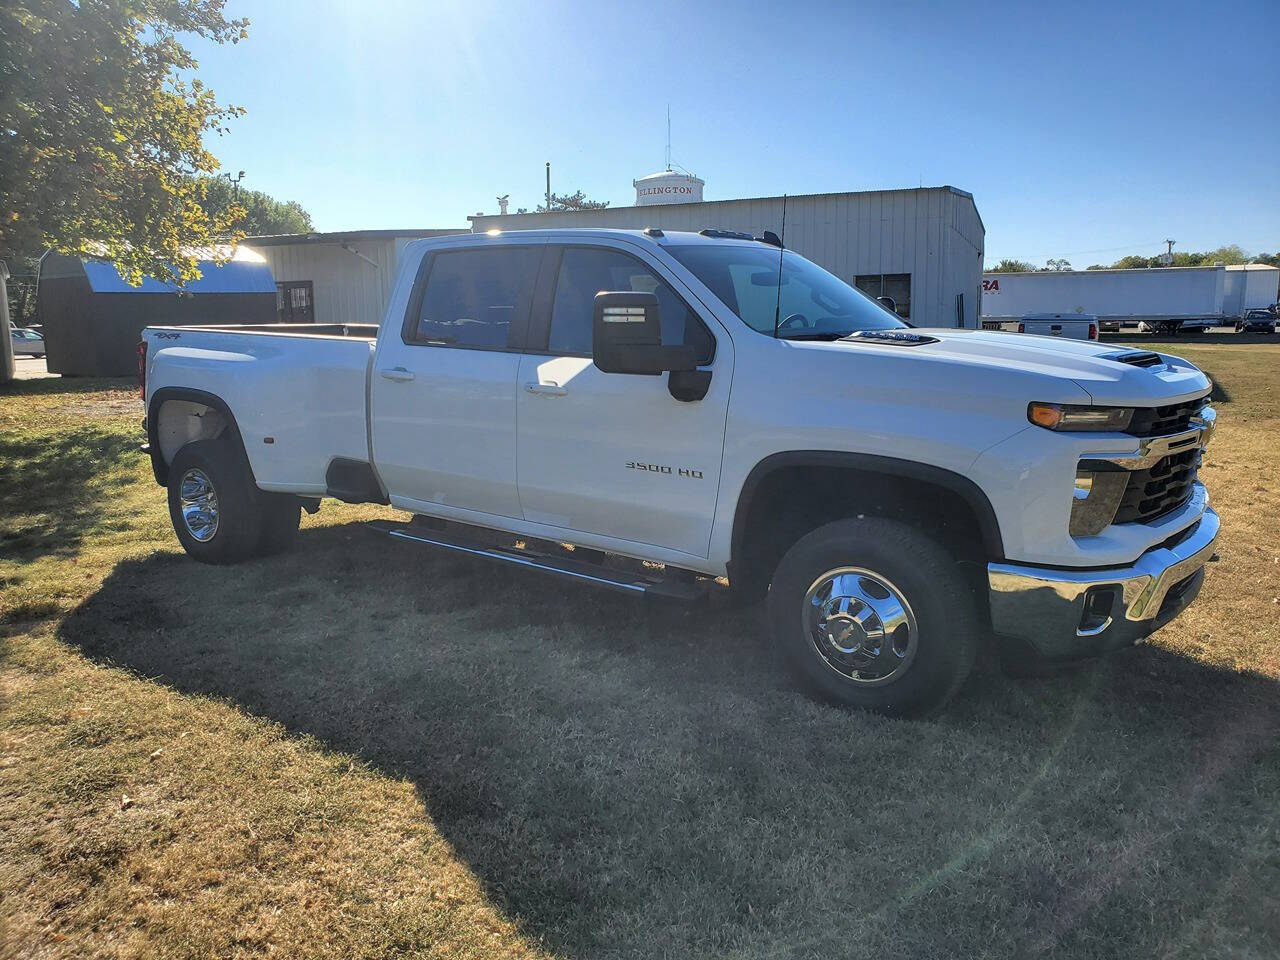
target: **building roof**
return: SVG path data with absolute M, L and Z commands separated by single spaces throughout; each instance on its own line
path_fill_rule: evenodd
M 715 206 L 746 202 L 775 201 L 781 202 L 784 198 L 782 194 L 776 196 L 728 198 L 721 200 L 688 201 L 648 206 L 613 206 L 591 210 L 538 212 L 498 214 L 480 214 L 467 216 L 468 221 L 484 220 L 502 217 L 545 217 L 567 212 L 588 214 L 625 209 L 653 210 L 658 206 L 666 209 L 688 206 Z M 892 193 L 904 193 L 948 191 L 973 202 L 973 194 L 950 185 L 942 185 L 934 187 L 906 187 L 874 190 L 844 191 L 786 195 L 788 200 L 832 198 L 836 197 L 869 196 Z M 650 176 L 667 176 L 672 174 L 664 171 Z
M 467 232 L 465 228 L 425 228 L 421 229 L 377 229 L 329 232 L 311 232 L 304 234 L 269 235 L 246 237 L 242 244 L 251 247 L 302 244 L 344 243 L 365 240 L 405 238 L 417 239 L 427 237 L 441 236 Z
M 181 288 L 184 292 L 194 294 L 229 293 L 276 293 L 275 281 L 269 265 L 260 255 L 241 247 L 232 254 L 228 248 L 193 250 L 195 254 L 202 257 L 198 264 L 202 276 Z M 87 259 L 81 262 L 92 292 L 138 294 L 175 293 L 180 290 L 176 285 L 145 276 L 139 286 L 130 285 L 111 262 Z M 229 254 L 232 258 L 224 262 L 204 258 Z

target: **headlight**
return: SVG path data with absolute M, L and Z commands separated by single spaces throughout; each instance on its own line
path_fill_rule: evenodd
M 1027 417 L 1031 423 L 1051 430 L 1062 431 L 1122 431 L 1128 428 L 1134 412 L 1132 408 L 1071 405 L 1033 402 L 1028 405 Z

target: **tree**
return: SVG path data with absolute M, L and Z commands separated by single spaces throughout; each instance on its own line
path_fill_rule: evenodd
M 235 43 L 246 36 L 247 20 L 228 20 L 223 13 L 225 0 L 12 0 L 0 6 L 0 247 L 0 259 L 21 259 L 47 247 L 69 255 L 105 257 L 133 284 L 146 275 L 184 283 L 198 276 L 196 248 L 220 238 L 238 239 L 235 206 L 212 214 L 201 206 L 199 175 L 215 172 L 220 164 L 202 142 L 206 133 L 225 133 L 225 123 L 243 110 L 220 104 L 194 74 L 198 64 L 179 38 L 190 35 L 218 43 Z
M 538 213 L 603 209 L 609 206 L 609 201 L 594 201 L 587 198 L 582 190 L 578 190 L 574 194 L 562 195 L 551 193 L 550 204 L 539 204 L 534 212 Z M 516 214 L 523 214 L 531 212 L 526 208 L 518 208 Z
M 1034 271 L 1035 267 L 1030 262 L 1006 258 L 999 261 L 985 272 L 992 273 L 1007 273 L 1030 272 Z
M 1129 269 L 1146 268 L 1154 265 L 1151 258 L 1147 258 L 1139 255 L 1128 255 L 1118 260 L 1112 264 L 1112 268 L 1117 269 Z
M 261 191 L 237 190 L 224 177 L 199 177 L 198 184 L 201 191 L 200 205 L 210 217 L 223 218 L 232 214 L 233 206 L 241 208 L 242 214 L 232 219 L 232 229 L 249 236 L 309 233 L 314 229 L 309 213 L 296 201 L 280 201 Z
M 1072 264 L 1067 259 L 1048 259 L 1045 266 L 1042 270 L 1051 272 L 1056 271 L 1072 271 Z

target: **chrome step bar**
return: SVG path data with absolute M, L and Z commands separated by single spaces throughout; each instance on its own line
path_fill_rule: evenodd
M 704 584 L 696 580 L 678 580 L 667 577 L 649 577 L 629 571 L 614 569 L 565 557 L 559 557 L 515 547 L 487 546 L 452 537 L 444 530 L 427 531 L 400 526 L 384 525 L 376 521 L 372 525 L 394 538 L 503 562 L 533 570 L 560 575 L 572 579 L 635 594 L 684 601 L 696 600 L 705 594 Z

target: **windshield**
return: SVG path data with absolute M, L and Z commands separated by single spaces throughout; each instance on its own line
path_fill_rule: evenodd
M 777 313 L 779 338 L 834 340 L 857 331 L 899 329 L 909 326 L 886 308 L 815 264 L 788 250 L 783 255 L 779 289 L 779 250 L 763 244 L 753 245 L 701 243 L 668 246 L 664 249 L 691 271 L 751 328 L 772 337 Z

